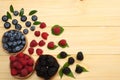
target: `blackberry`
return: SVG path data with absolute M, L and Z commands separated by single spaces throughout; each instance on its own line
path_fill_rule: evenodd
M 28 34 L 29 30 L 28 32 L 28 29 L 24 29 L 23 32 L 24 34 Z
M 83 60 L 84 58 L 84 57 L 82 52 L 78 52 L 76 57 L 78 61 L 79 60 Z
M 5 14 L 3 17 L 2 15 L 2 21 L 6 22 L 7 20 L 8 22 L 8 18 Z
M 16 16 L 20 13 L 17 11 L 15 11 L 13 12 L 14 16 Z
M 13 19 L 12 22 L 13 25 L 19 24 L 18 23 L 17 19 Z
M 78 73 L 82 73 L 83 71 L 82 67 L 80 66 L 76 66 L 75 72 Z
M 35 69 L 37 73 L 37 76 L 44 78 L 45 80 L 49 79 L 57 73 L 59 66 L 58 62 L 57 61 L 53 56 L 49 55 L 41 55 L 38 59 L 35 66 Z
M 38 17 L 35 15 L 34 15 L 30 18 L 34 21 L 37 21 Z
M 5 22 L 4 25 L 5 29 L 9 29 L 11 26 L 12 25 L 8 22 Z
M 35 29 L 35 26 L 31 26 L 30 29 L 32 31 L 36 30 Z
M 22 17 L 21 15 L 21 21 L 24 22 L 28 19 L 27 18 L 24 14 Z
M 15 25 L 15 29 L 20 30 L 21 30 L 22 26 L 20 24 L 16 24 L 18 25 Z
M 73 57 L 69 57 L 71 58 L 68 58 L 68 64 L 73 64 L 75 61 Z
M 30 27 L 31 26 L 31 22 L 29 21 L 28 21 L 25 23 L 26 27 Z
M 67 57 L 67 53 L 63 51 L 61 52 L 60 53 L 60 57 L 62 58 L 66 58 Z
M 66 75 L 68 75 L 71 71 L 69 67 L 64 67 L 66 68 L 63 68 L 62 72 Z

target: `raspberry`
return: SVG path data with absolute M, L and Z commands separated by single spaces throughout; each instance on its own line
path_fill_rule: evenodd
M 19 61 L 23 66 L 26 66 L 27 62 L 26 61 L 24 58 L 20 58 Z
M 16 60 L 11 66 L 15 68 L 17 68 L 15 67 L 19 64 L 18 63 Z
M 40 31 L 35 31 L 34 34 L 37 38 L 38 37 L 40 36 Z
M 39 56 L 43 54 L 43 50 L 41 49 L 37 49 L 36 52 L 38 56 L 39 54 Z
M 18 61 L 15 61 L 12 66 L 17 69 L 22 69 L 23 65 L 22 67 L 22 63 L 21 65 Z
M 52 31 L 51 29 L 53 35 L 60 35 L 64 30 L 61 26 L 57 25 L 56 25 L 52 27 Z
M 18 63 L 16 67 L 16 68 L 20 70 L 21 68 L 22 70 L 23 66 L 21 63 Z
M 30 43 L 30 47 L 36 47 L 37 45 L 37 44 L 36 40 L 32 40 Z
M 11 62 L 14 62 L 16 59 L 16 57 L 12 55 L 9 57 L 9 58 Z
M 46 27 L 46 23 L 42 22 L 41 21 L 40 28 L 42 29 Z
M 45 45 L 45 41 L 43 40 L 42 39 L 39 43 L 40 48 L 41 47 Z
M 21 52 L 17 54 L 17 57 L 21 58 L 24 57 L 24 53 Z
M 27 60 L 31 58 L 29 56 L 25 54 L 24 58 L 26 59 L 24 60 Z
M 30 67 L 31 66 L 34 64 L 34 61 L 31 59 L 29 59 L 27 63 Z
M 33 71 L 33 67 L 27 67 L 28 72 L 31 73 Z
M 28 75 L 28 73 L 27 69 L 22 69 L 21 72 L 21 77 L 24 77 Z
M 12 70 L 11 68 L 11 75 L 16 76 L 18 74 L 17 70 L 13 68 Z
M 54 49 L 58 47 L 53 43 L 55 42 L 49 42 L 47 46 L 49 50 L 50 49 Z
M 28 49 L 29 54 L 32 55 L 34 53 L 34 49 L 32 47 Z
M 58 44 L 60 47 L 64 48 L 68 46 L 68 45 L 65 39 L 63 39 L 59 41 Z
M 47 32 L 43 32 L 41 35 L 43 39 L 47 40 L 47 39 L 49 35 Z

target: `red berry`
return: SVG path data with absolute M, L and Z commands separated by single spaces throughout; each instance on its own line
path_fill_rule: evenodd
M 40 28 L 42 29 L 46 27 L 46 23 L 42 22 L 41 21 Z
M 43 39 L 47 40 L 47 39 L 49 35 L 47 32 L 43 32 L 41 36 L 42 36 Z
M 16 69 L 14 68 L 11 69 L 11 74 L 12 76 L 16 76 L 18 73 Z
M 22 67 L 23 67 L 21 63 L 17 61 L 15 61 L 12 66 L 17 69 L 22 69 Z
M 59 45 L 62 46 L 66 46 L 67 44 L 65 39 L 63 39 L 59 41 Z
M 34 53 L 34 49 L 32 47 L 28 49 L 29 54 L 32 55 Z
M 26 61 L 27 60 L 30 59 L 30 58 L 26 53 L 24 57 Z
M 54 49 L 58 47 L 53 43 L 55 42 L 49 42 L 47 46 L 49 49 Z
M 31 67 L 27 67 L 27 69 L 29 73 L 33 72 L 33 67 L 29 66 Z
M 61 32 L 61 28 L 58 26 L 57 26 L 53 28 L 53 33 L 57 35 L 59 35 Z
M 37 38 L 38 37 L 40 36 L 40 31 L 35 31 L 34 34 Z
M 19 61 L 22 65 L 22 66 L 26 66 L 27 63 L 25 59 L 24 58 L 20 58 Z
M 36 47 L 37 45 L 37 44 L 36 40 L 32 40 L 30 43 L 30 47 Z
M 45 45 L 45 41 L 43 40 L 42 39 L 39 43 L 40 48 L 41 47 Z
M 34 63 L 33 59 L 29 59 L 27 63 L 29 66 L 32 66 Z
M 27 68 L 26 70 L 25 68 L 21 70 L 21 77 L 24 77 L 28 75 L 28 73 Z
M 24 53 L 22 52 L 21 52 L 17 54 L 17 57 L 22 58 L 24 57 Z
M 12 62 L 16 61 L 16 57 L 12 55 L 9 57 L 9 58 L 11 62 Z
M 38 54 L 39 56 L 43 54 L 43 50 L 41 49 L 36 49 L 37 56 Z

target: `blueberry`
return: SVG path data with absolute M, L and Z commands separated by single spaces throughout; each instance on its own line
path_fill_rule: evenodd
M 30 18 L 34 21 L 35 21 L 39 18 L 35 15 L 34 15 Z
M 23 49 L 24 47 L 24 45 L 20 45 L 20 48 Z
M 21 50 L 22 49 L 18 46 L 15 47 L 17 48 L 15 48 L 17 52 Z
M 20 24 L 16 24 L 18 25 L 15 25 L 15 29 L 20 30 L 21 30 L 22 26 Z
M 21 37 L 21 40 L 25 40 L 25 36 L 23 34 Z
M 13 42 L 13 47 L 17 46 L 17 42 Z
M 8 38 L 3 37 L 2 39 L 2 43 L 4 43 L 8 41 Z
M 18 24 L 18 22 L 15 18 L 14 20 L 13 18 L 12 23 L 14 25 Z
M 13 34 L 12 33 L 8 33 L 8 38 L 12 37 Z
M 68 64 L 70 64 L 70 65 L 74 63 L 75 61 L 73 57 L 69 57 L 68 60 Z
M 8 45 L 7 44 L 3 44 L 3 47 L 5 50 L 8 49 Z
M 10 39 L 9 37 L 10 41 L 14 41 L 14 37 L 10 37 Z
M 7 20 L 8 22 L 8 18 L 5 14 L 3 17 L 2 15 L 2 21 L 6 22 Z
M 29 21 L 28 21 L 25 23 L 26 27 L 30 27 L 31 26 L 31 22 Z
M 13 52 L 11 48 L 9 48 L 6 50 L 10 53 L 12 53 Z
M 71 71 L 69 67 L 64 67 L 66 68 L 63 68 L 62 72 L 66 75 L 68 75 Z
M 78 52 L 76 57 L 78 61 L 79 59 L 80 61 L 84 59 L 83 53 L 82 52 Z
M 18 40 L 17 43 L 19 45 L 23 42 L 20 40 Z
M 22 17 L 21 15 L 21 21 L 24 22 L 28 19 L 27 18 L 24 14 Z
M 13 12 L 14 16 L 16 16 L 20 13 L 17 11 L 15 11 Z
M 30 29 L 32 31 L 36 30 L 35 29 L 35 26 L 31 26 Z
M 29 30 L 28 32 L 28 29 L 24 29 L 23 32 L 24 34 L 28 34 Z
M 4 36 L 7 37 L 9 33 L 7 31 L 6 33 L 5 31 Z
M 9 22 L 5 22 L 4 25 L 5 28 L 8 29 L 12 26 L 11 25 Z
M 76 66 L 75 72 L 78 73 L 82 73 L 83 71 L 82 67 L 80 66 Z
M 25 45 L 26 43 L 26 41 L 22 41 L 22 44 Z
M 10 48 L 13 44 L 12 42 L 11 42 L 9 42 L 7 43 Z
M 61 52 L 60 53 L 60 57 L 62 58 L 66 58 L 67 57 L 67 53 L 63 51 Z

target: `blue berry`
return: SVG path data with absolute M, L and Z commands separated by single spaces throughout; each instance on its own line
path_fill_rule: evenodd
M 5 50 L 8 49 L 8 45 L 7 44 L 3 44 L 3 47 Z
M 20 13 L 17 11 L 15 11 L 13 12 L 14 16 L 16 16 Z
M 9 29 L 11 26 L 12 25 L 8 22 L 5 22 L 4 25 L 5 29 Z
M 23 32 L 24 34 L 28 34 L 29 30 L 28 32 L 28 29 L 24 29 Z
M 13 18 L 12 23 L 14 25 L 18 24 L 18 22 L 15 18 L 14 20 Z
M 7 20 L 8 22 L 8 18 L 5 14 L 3 17 L 2 15 L 2 21 L 6 22 Z
M 31 26 L 31 22 L 29 21 L 28 21 L 25 23 L 26 27 L 30 27 Z
M 24 14 L 22 17 L 21 15 L 21 21 L 24 22 L 28 19 L 27 18 Z
M 15 25 L 15 29 L 20 30 L 21 30 L 22 26 L 20 24 L 16 24 L 18 25 Z
M 37 21 L 38 17 L 35 15 L 34 15 L 30 18 L 34 21 Z
M 30 29 L 32 31 L 36 30 L 35 29 L 35 26 L 31 26 Z

